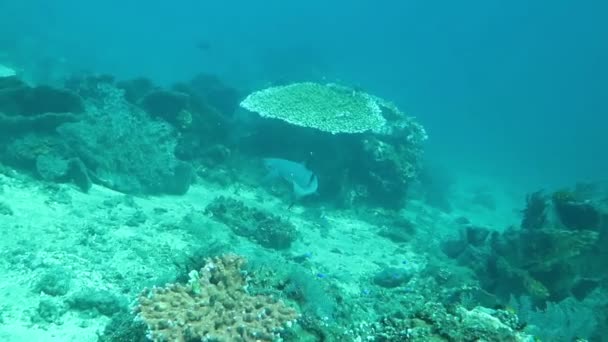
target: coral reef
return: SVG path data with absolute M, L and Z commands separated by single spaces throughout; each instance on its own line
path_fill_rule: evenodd
M 84 164 L 95 182 L 116 190 L 127 193 L 169 193 L 182 194 L 189 188 L 193 172 L 190 166 L 175 157 L 174 152 L 176 141 L 173 130 L 168 124 L 150 119 L 145 112 L 126 101 L 122 91 L 107 83 L 100 83 L 95 89 L 100 99 L 89 98 L 86 102 L 86 114 L 80 122 L 61 125 L 57 131 Z
M 337 205 L 351 207 L 359 202 L 397 208 L 405 199 L 408 187 L 418 175 L 422 162 L 423 144 L 427 137 L 424 128 L 413 119 L 400 111 L 394 104 L 358 90 L 333 84 L 325 85 L 313 83 L 297 83 L 290 85 L 270 88 L 253 93 L 240 103 L 242 107 L 258 114 L 255 119 L 255 130 L 239 147 L 240 152 L 262 158 L 271 156 L 291 160 L 310 159 L 309 168 L 319 175 L 319 194 L 321 199 L 332 201 Z
M 249 207 L 240 201 L 231 198 L 223 197 L 218 197 L 205 208 L 205 212 L 232 229 L 235 234 L 246 237 L 267 248 L 280 249 L 287 249 L 298 236 L 297 230 L 291 222 L 263 210 Z
M 421 174 L 425 129 L 393 104 L 357 89 L 332 84 L 302 83 L 273 87 L 251 94 L 240 104 L 259 115 L 237 112 L 239 93 L 209 74 L 165 88 L 143 78 L 119 82 L 107 74 L 71 78 L 64 89 L 28 86 L 15 77 L 0 77 L 0 119 L 2 163 L 31 172 L 41 183 L 7 168 L 0 169 L 0 220 L 15 237 L 6 245 L 1 258 L 7 285 L 29 283 L 24 298 L 0 307 L 0 336 L 27 317 L 25 327 L 50 335 L 88 328 L 94 340 L 106 328 L 99 341 L 426 341 L 531 341 L 526 333 L 546 319 L 581 332 L 546 336 L 590 337 L 594 328 L 606 326 L 607 299 L 589 305 L 593 295 L 606 290 L 608 259 L 608 200 L 588 183 L 546 196 L 541 191 L 528 195 L 520 226 L 502 230 L 485 221 L 484 214 L 502 214 L 502 198 L 483 190 L 466 197 L 470 209 L 484 212 L 467 220 L 462 203 L 454 201 L 453 216 L 415 200 L 404 210 L 403 201 Z M 288 189 L 260 190 L 264 164 L 294 186 L 300 205 L 293 208 L 271 197 Z M 423 178 L 427 201 L 445 209 L 451 209 L 449 183 L 428 168 Z M 93 182 L 128 194 L 186 194 L 196 173 L 200 177 L 191 196 L 165 198 L 123 195 L 97 188 L 87 195 L 54 183 L 72 182 L 86 192 Z M 461 235 L 440 245 L 445 255 L 433 255 L 441 236 L 453 236 L 455 226 Z M 530 301 L 528 310 L 521 302 L 515 311 L 505 305 L 509 296 Z M 236 249 L 251 260 L 245 269 L 245 258 L 235 255 L 207 258 Z M 135 312 L 128 311 L 127 298 L 137 297 Z M 597 320 L 576 321 L 572 315 L 595 316 Z M 277 299 L 286 298 L 297 305 L 298 311 Z M 166 285 L 134 293 L 151 284 Z M 1 295 L 16 293 L 9 285 Z M 40 212 L 36 222 L 30 212 Z
M 415 317 L 407 318 L 396 316 L 389 316 L 383 318 L 373 325 L 374 337 L 376 341 L 390 342 L 397 341 L 519 341 L 525 341 L 531 336 L 517 331 L 517 317 L 513 314 L 505 311 L 495 310 L 475 306 L 471 311 L 459 306 L 455 311 L 449 311 L 438 303 L 428 303 L 420 308 Z
M 510 295 L 530 297 L 535 305 L 542 306 L 549 302 L 559 302 L 573 295 L 581 299 L 601 286 L 607 279 L 602 269 L 608 265 L 606 259 L 597 257 L 608 252 L 601 239 L 602 233 L 597 229 L 601 215 L 597 206 L 591 201 L 575 200 L 572 193 L 560 191 L 552 196 L 553 207 L 541 192 L 535 192 L 527 197 L 521 228 L 512 227 L 502 232 L 492 232 L 489 236 L 475 243 L 469 238 L 469 233 L 463 233 L 460 239 L 443 242 L 443 250 L 447 255 L 458 260 L 461 265 L 470 267 L 476 272 L 484 289 L 507 301 Z M 570 221 L 563 221 L 566 212 Z M 565 212 L 563 206 L 569 206 Z
M 182 160 L 191 161 L 205 165 L 217 167 L 227 159 L 217 151 L 227 151 L 230 155 L 230 151 L 227 146 L 231 132 L 232 114 L 238 105 L 239 94 L 235 90 L 225 85 L 214 76 L 201 74 L 190 81 L 177 83 L 167 89 L 156 85 L 151 81 L 145 78 L 139 78 L 115 83 L 116 87 L 124 90 L 125 99 L 134 106 L 142 108 L 151 116 L 168 123 L 177 131 L 175 152 L 176 156 Z
M 535 307 L 530 297 L 523 296 L 519 298 L 512 297 L 509 301 L 509 305 L 517 314 L 522 324 L 526 324 L 526 331 L 532 334 L 543 341 L 601 341 L 602 339 L 593 335 L 594 331 L 598 325 L 600 313 L 592 308 L 602 301 L 595 297 L 581 302 L 571 297 L 565 299 L 558 303 L 548 302 L 544 308 Z
M 260 295 L 254 296 L 247 293 L 247 279 L 242 270 L 245 260 L 235 255 L 227 255 L 208 260 L 206 265 L 198 272 L 192 272 L 189 284 L 170 284 L 165 287 L 146 290 L 140 295 L 136 311 L 139 317 L 149 328 L 149 338 L 156 341 L 276 341 L 285 328 L 291 326 L 298 317 L 297 312 L 274 298 Z

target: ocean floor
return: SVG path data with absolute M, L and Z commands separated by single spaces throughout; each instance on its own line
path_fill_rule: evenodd
M 453 211 L 446 213 L 413 200 L 399 213 L 416 225 L 416 237 L 410 242 L 396 243 L 378 234 L 379 227 L 366 220 L 359 220 L 353 211 L 324 211 L 322 223 L 314 219 L 310 209 L 301 204 L 289 209 L 288 204 L 263 188 L 228 187 L 198 182 L 185 196 L 137 197 L 129 196 L 95 185 L 86 195 L 70 185 L 59 185 L 40 182 L 6 168 L 0 175 L 0 224 L 2 234 L 0 245 L 0 341 L 96 341 L 109 321 L 109 316 L 127 307 L 132 308 L 135 298 L 146 287 L 171 282 L 185 271 L 179 268 L 188 257 L 202 250 L 217 248 L 258 260 L 290 260 L 299 255 L 310 256 L 307 269 L 321 281 L 332 281 L 345 296 L 355 296 L 365 291 L 370 278 L 387 265 L 405 265 L 413 272 L 423 269 L 430 256 L 440 254 L 438 242 L 444 237 L 456 234 L 458 218 L 463 216 L 472 222 L 493 229 L 500 230 L 517 223 L 521 216 L 515 209 L 524 204 L 523 197 L 477 184 L 467 183 L 454 191 Z M 219 196 L 233 197 L 252 207 L 265 209 L 288 219 L 299 229 L 300 237 L 289 249 L 282 251 L 266 249 L 234 234 L 229 228 L 205 214 L 205 206 Z M 471 200 L 471 189 L 482 189 L 478 200 Z

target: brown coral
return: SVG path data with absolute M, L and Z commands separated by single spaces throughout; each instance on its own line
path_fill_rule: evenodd
M 139 304 L 136 310 L 140 319 L 148 326 L 149 338 L 156 341 L 274 341 L 285 327 L 290 326 L 298 316 L 297 312 L 274 298 L 260 295 L 254 296 L 248 294 L 246 290 L 247 284 L 246 278 L 241 268 L 246 260 L 236 255 L 227 255 L 207 260 L 206 266 L 199 271 L 191 273 L 191 280 L 187 285 L 179 284 L 170 284 L 163 288 L 156 288 L 143 292 L 138 300 Z

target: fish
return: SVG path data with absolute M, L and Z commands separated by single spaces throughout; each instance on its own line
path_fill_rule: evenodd
M 293 192 L 296 199 L 311 195 L 316 193 L 318 189 L 318 178 L 316 174 L 307 168 L 305 164 L 278 158 L 264 158 L 264 164 L 269 173 L 268 178 L 281 178 L 292 184 Z

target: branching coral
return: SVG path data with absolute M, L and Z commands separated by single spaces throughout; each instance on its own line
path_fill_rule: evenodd
M 236 255 L 227 255 L 212 259 L 208 259 L 207 264 L 196 274 L 192 273 L 188 284 L 170 284 L 163 288 L 156 288 L 144 291 L 139 298 L 136 310 L 139 318 L 148 326 L 148 338 L 157 341 L 276 341 L 283 330 L 294 322 L 298 316 L 297 312 L 280 301 L 268 296 L 259 295 L 255 296 L 248 294 L 246 276 L 241 269 L 246 260 Z

